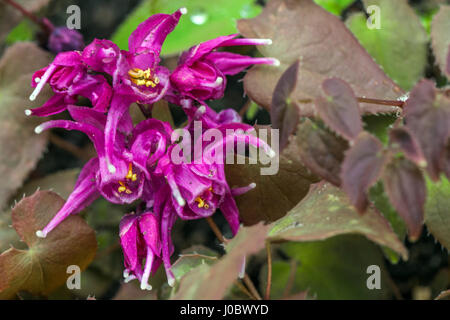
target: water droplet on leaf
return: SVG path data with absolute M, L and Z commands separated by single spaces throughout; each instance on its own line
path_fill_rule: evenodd
M 201 25 L 205 24 L 208 19 L 208 14 L 202 9 L 197 9 L 193 11 L 190 17 L 191 22 L 197 25 Z

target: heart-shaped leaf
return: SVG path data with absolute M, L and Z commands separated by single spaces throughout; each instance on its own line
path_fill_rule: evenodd
M 341 172 L 342 187 L 349 197 L 351 202 L 360 213 L 364 213 L 369 203 L 367 195 L 369 189 L 379 178 L 386 160 L 386 156 L 383 152 L 383 146 L 379 140 L 366 132 L 364 132 L 359 135 L 354 144 L 346 153 Z
M 368 51 L 378 64 L 382 66 L 387 75 L 393 79 L 400 86 L 406 90 L 410 90 L 423 75 L 427 64 L 427 50 L 428 36 L 420 21 L 419 17 L 409 5 L 407 0 L 363 0 L 365 7 L 377 8 L 376 10 L 370 11 L 372 22 L 368 21 L 367 16 L 363 13 L 358 13 L 351 16 L 347 21 L 347 25 L 363 46 Z M 375 24 L 380 23 L 379 28 Z
M 336 78 L 326 79 L 322 84 L 322 87 L 326 97 L 320 97 L 316 98 L 315 103 L 316 110 L 323 121 L 334 131 L 346 139 L 351 140 L 355 139 L 362 130 L 362 123 L 359 105 L 351 87 L 343 80 Z
M 407 127 L 398 127 L 389 131 L 389 135 L 390 141 L 394 146 L 397 145 L 404 152 L 405 156 L 419 166 L 424 167 L 426 166 L 426 161 L 421 149 L 418 141 L 415 137 Z
M 427 198 L 425 208 L 425 222 L 428 229 L 439 242 L 450 251 L 450 183 L 448 179 L 441 177 L 441 181 L 437 182 L 433 182 L 427 179 Z
M 440 165 L 450 132 L 450 99 L 444 94 L 436 90 L 434 83 L 430 80 L 423 80 L 416 85 L 410 93 L 410 97 L 406 102 L 404 109 L 406 125 L 415 136 L 418 141 L 427 162 L 427 169 L 430 176 L 433 180 L 439 179 Z
M 410 239 L 417 240 L 421 233 L 424 216 L 424 206 L 426 198 L 426 187 L 423 175 L 419 168 L 412 162 L 404 158 L 394 158 L 385 168 L 383 174 L 383 180 L 385 189 L 390 201 L 397 211 L 407 224 L 409 232 Z
M 289 257 L 296 261 L 298 266 L 292 279 L 288 278 L 290 265 L 285 262 L 277 261 L 273 266 L 273 274 L 284 274 L 285 284 L 289 281 L 293 291 L 303 291 L 308 290 L 308 295 L 320 300 L 334 299 L 339 300 L 347 299 L 354 300 L 375 300 L 392 298 L 389 275 L 384 265 L 384 260 L 379 248 L 362 237 L 354 235 L 344 235 L 321 241 L 298 243 L 286 243 L 281 246 L 281 250 Z M 367 289 L 375 283 L 379 281 L 379 286 L 372 290 Z
M 251 38 L 269 38 L 273 40 L 273 44 L 269 46 L 261 46 L 257 48 L 264 56 L 278 58 L 281 62 L 281 66 L 277 68 L 270 66 L 255 66 L 246 75 L 244 81 L 244 89 L 254 101 L 269 110 L 275 86 L 284 71 L 296 60 L 300 61 L 297 83 L 292 96 L 292 101 L 297 102 L 313 99 L 321 95 L 321 84 L 326 78 L 337 77 L 349 83 L 357 96 L 381 99 L 395 99 L 403 95 L 403 91 L 389 78 L 385 74 L 362 47 L 340 19 L 317 5 L 311 0 L 271 0 L 264 9 L 261 15 L 253 19 L 238 20 L 238 28 L 243 36 Z M 383 112 L 394 112 L 398 110 L 394 107 L 369 104 L 361 104 L 362 114 L 371 114 Z M 312 115 L 314 111 L 313 103 L 300 103 L 301 115 Z
M 39 191 L 19 202 L 12 210 L 12 218 L 13 226 L 21 238 L 28 246 L 28 250 L 20 250 L 11 248 L 1 254 L 0 259 L 0 298 L 10 298 L 20 291 L 26 291 L 36 295 L 46 295 L 64 283 L 68 277 L 67 268 L 72 265 L 76 265 L 83 271 L 95 257 L 97 246 L 94 230 L 89 227 L 83 219 L 77 216 L 70 217 L 63 222 L 44 239 L 36 237 L 36 230 L 42 229 L 64 204 L 64 200 L 54 193 L 47 191 Z
M 326 180 L 338 186 L 341 184 L 340 174 L 342 161 L 344 160 L 344 154 L 348 147 L 348 143 L 343 139 L 320 127 L 310 120 L 305 118 L 305 121 L 299 125 L 297 133 L 297 141 L 299 148 L 299 154 L 303 162 L 313 173 Z
M 397 252 L 405 259 L 407 259 L 408 254 L 406 249 L 390 226 L 388 221 L 375 208 L 370 207 L 364 215 L 359 215 L 351 204 L 348 198 L 342 190 L 327 183 L 322 182 L 313 186 L 307 196 L 283 218 L 272 224 L 268 237 L 274 241 L 284 240 L 291 241 L 308 241 L 323 240 L 337 235 L 348 234 L 361 234 L 380 245 L 388 247 Z
M 4 207 L 8 199 L 17 188 L 21 186 L 26 177 L 35 166 L 46 146 L 47 140 L 47 134 L 35 135 L 34 128 L 41 120 L 24 116 L 24 110 L 30 107 L 28 98 L 31 91 L 30 83 L 32 74 L 37 70 L 47 65 L 50 61 L 50 55 L 31 43 L 18 43 L 8 49 L 0 61 L 0 174 L 8 183 L 4 184 L 0 190 L 0 209 Z M 50 97 L 49 90 L 43 90 L 35 104 L 41 104 Z
M 299 111 L 297 105 L 291 102 L 291 95 L 295 87 L 298 75 L 299 62 L 297 61 L 292 64 L 283 74 L 277 84 L 273 95 L 270 113 L 271 117 L 272 127 L 280 130 L 280 150 L 283 150 L 288 143 L 290 135 L 294 133 L 297 127 L 299 120 Z
M 449 34 L 450 26 L 450 6 L 446 5 L 442 5 L 438 13 L 434 17 L 432 23 L 431 34 L 433 51 L 437 61 L 443 73 L 450 79 L 450 32 Z

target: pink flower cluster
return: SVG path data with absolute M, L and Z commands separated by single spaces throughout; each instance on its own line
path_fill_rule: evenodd
M 152 118 L 133 125 L 129 111 L 131 103 L 151 105 L 159 100 L 164 99 L 183 108 L 188 117 L 187 129 L 191 127 L 194 120 L 201 120 L 205 128 L 215 128 L 225 133 L 227 129 L 242 129 L 232 136 L 226 136 L 215 144 L 240 143 L 261 147 L 273 156 L 273 152 L 266 143 L 245 132 L 253 128 L 240 122 L 240 117 L 231 109 L 217 113 L 208 106 L 205 101 L 222 97 L 226 86 L 226 76 L 236 74 L 254 64 L 279 64 L 276 59 L 250 57 L 216 50 L 221 47 L 248 45 L 270 45 L 270 40 L 236 38 L 237 35 L 224 36 L 200 44 L 183 53 L 175 70 L 171 71 L 160 65 L 160 51 L 165 38 L 175 27 L 186 10 L 182 8 L 171 14 L 155 14 L 139 25 L 129 38 L 129 51 L 120 50 L 112 41 L 96 39 L 81 51 L 60 52 L 50 65 L 36 72 L 32 79 L 33 92 L 29 99 L 33 101 L 45 85 L 49 85 L 55 94 L 43 106 L 25 111 L 27 115 L 48 116 L 68 110 L 73 120 L 54 120 L 46 122 L 36 127 L 36 134 L 54 127 L 81 131 L 92 140 L 98 155 L 89 161 L 82 170 L 73 191 L 64 205 L 44 229 L 36 232 L 39 237 L 44 237 L 69 215 L 78 213 L 100 196 L 113 203 L 122 204 L 141 201 L 142 212 L 126 214 L 120 223 L 120 239 L 124 254 L 125 280 L 139 279 L 142 289 L 152 289 L 148 282 L 150 275 L 163 263 L 169 284 L 173 286 L 175 281 L 171 268 L 170 257 L 174 250 L 171 238 L 171 230 L 177 218 L 188 220 L 209 217 L 219 208 L 235 234 L 239 228 L 239 214 L 234 197 L 253 188 L 254 184 L 232 190 L 226 180 L 223 164 L 202 161 L 175 163 L 170 160 L 171 151 L 179 142 L 172 138 L 173 130 L 169 124 Z M 88 107 L 76 105 L 80 96 L 88 99 L 93 106 Z

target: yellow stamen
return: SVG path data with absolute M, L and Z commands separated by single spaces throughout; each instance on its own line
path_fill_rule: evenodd
M 193 201 L 198 202 L 198 208 L 203 208 L 208 209 L 209 207 L 209 206 L 202 197 L 198 196 L 200 197 L 198 197 Z M 213 192 L 213 188 L 209 186 L 208 191 Z
M 154 88 L 160 81 L 158 77 L 154 76 L 152 76 L 150 68 L 144 70 L 137 68 L 133 68 L 128 71 L 128 74 L 132 82 L 139 86 L 141 86 L 145 85 L 146 87 L 150 87 Z
M 128 189 L 123 181 L 119 181 L 119 185 L 120 185 L 118 188 L 118 192 L 121 193 L 125 192 L 126 194 L 130 194 L 133 192 L 129 189 Z
M 130 162 L 128 172 L 125 178 L 128 180 L 136 181 L 137 180 L 137 176 L 135 173 L 134 175 L 132 169 L 132 165 Z
M 121 193 L 126 191 L 127 189 L 127 188 L 122 181 L 119 181 L 119 185 L 120 185 L 118 188 L 118 192 Z
M 208 209 L 209 207 L 210 206 L 206 203 L 205 203 L 204 199 L 200 198 L 202 197 L 197 197 L 195 200 L 195 202 L 198 202 L 198 208 L 203 208 Z

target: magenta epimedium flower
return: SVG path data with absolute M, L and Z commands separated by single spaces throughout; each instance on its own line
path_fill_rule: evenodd
M 48 47 L 52 52 L 57 53 L 68 51 L 78 50 L 82 50 L 84 47 L 84 42 L 82 34 L 77 31 L 78 30 L 68 28 L 63 26 L 63 27 L 55 27 L 49 37 L 48 43 Z
M 184 7 L 171 14 L 157 14 L 152 16 L 139 25 L 135 31 L 130 35 L 128 45 L 129 51 L 120 50 L 117 45 L 108 40 L 100 40 L 96 39 L 83 50 L 83 61 L 95 71 L 107 73 L 113 77 L 113 82 L 114 92 L 121 95 L 126 96 L 133 102 L 139 102 L 145 104 L 150 104 L 160 100 L 167 90 L 169 85 L 169 69 L 159 65 L 162 45 L 167 36 L 176 26 L 182 14 L 188 12 Z
M 169 148 L 164 156 L 160 158 L 154 170 L 154 174 L 164 176 L 171 190 L 172 201 L 178 215 L 183 219 L 196 219 L 210 216 L 219 208 L 230 193 L 230 189 L 226 180 L 224 168 L 224 160 L 227 150 L 233 150 L 237 144 L 246 145 L 263 148 L 269 157 L 274 157 L 275 153 L 267 143 L 250 133 L 255 130 L 252 126 L 240 123 L 229 123 L 218 126 L 214 129 L 223 138 L 218 141 L 214 140 L 208 144 L 203 144 L 210 139 L 203 136 L 210 134 L 206 131 L 200 139 L 202 144 L 202 153 L 199 158 L 194 158 L 189 162 L 188 155 L 180 154 L 179 150 L 174 150 L 178 145 L 173 145 Z M 236 213 L 225 210 L 224 215 L 229 222 L 234 234 L 237 230 L 239 225 Z M 181 156 L 181 159 L 174 160 L 174 156 Z M 194 144 L 201 142 L 196 140 Z
M 67 107 L 71 115 L 76 121 L 60 120 L 48 121 L 35 128 L 36 133 L 53 128 L 63 128 L 69 130 L 76 130 L 84 132 L 93 142 L 98 155 L 87 163 L 79 176 L 77 184 L 65 204 L 45 228 L 37 233 L 40 237 L 44 237 L 69 215 L 79 212 L 92 202 L 96 197 L 102 196 L 110 202 L 120 204 L 131 203 L 139 199 L 150 201 L 152 194 L 146 190 L 149 186 L 147 182 L 151 179 L 148 167 L 152 166 L 159 158 L 165 154 L 167 143 L 170 139 L 171 129 L 169 125 L 155 119 L 149 119 L 139 123 L 136 127 L 132 128 L 131 123 L 126 119 L 120 122 L 118 127 L 119 133 L 113 153 L 109 158 L 113 161 L 116 171 L 111 174 L 106 160 L 104 138 L 104 128 L 106 120 L 106 115 L 91 108 L 74 106 Z
M 162 258 L 169 284 L 173 285 L 175 281 L 171 268 L 170 258 L 172 244 L 170 238 L 170 232 L 175 221 L 178 217 L 184 220 L 200 219 L 212 216 L 216 210 L 220 209 L 230 226 L 232 233 L 236 234 L 239 228 L 239 212 L 233 196 L 241 194 L 253 189 L 256 185 L 253 183 L 248 186 L 231 190 L 226 180 L 223 158 L 225 154 L 226 144 L 231 143 L 233 147 L 239 143 L 263 148 L 270 157 L 275 157 L 275 152 L 263 141 L 248 132 L 254 128 L 248 125 L 237 123 L 231 123 L 218 126 L 214 128 L 223 135 L 223 140 L 214 141 L 204 147 L 201 159 L 195 159 L 190 162 L 186 160 L 179 163 L 173 163 L 173 152 L 177 145 L 172 145 L 168 150 L 165 156 L 160 159 L 154 171 L 154 175 L 164 178 L 167 183 L 154 194 L 154 211 L 161 219 Z M 235 132 L 230 135 L 229 130 Z
M 118 122 L 128 110 L 131 103 L 136 102 L 144 104 L 151 104 L 163 98 L 169 88 L 169 79 L 170 71 L 166 68 L 159 65 L 161 48 L 166 37 L 176 26 L 181 16 L 187 12 L 184 7 L 171 14 L 157 14 L 152 16 L 138 26 L 129 39 L 129 51 L 120 50 L 113 42 L 106 40 L 94 40 L 83 52 L 83 61 L 95 71 L 107 73 L 112 76 L 114 94 L 111 103 L 105 130 L 105 145 L 107 158 L 111 153 L 115 142 Z M 108 158 L 110 171 L 114 174 L 115 168 Z
M 81 53 L 77 51 L 59 53 L 50 65 L 38 71 L 33 75 L 31 85 L 36 88 L 30 96 L 30 100 L 34 101 L 47 82 L 55 93 L 43 106 L 25 111 L 26 115 L 47 116 L 59 113 L 67 109 L 67 106 L 71 105 L 77 102 L 79 96 L 86 97 L 92 102 L 94 109 L 105 113 L 111 101 L 112 90 L 105 78 L 101 75 L 96 75 L 89 73 L 88 67 L 83 63 Z
M 226 75 L 234 75 L 255 64 L 260 64 L 279 65 L 279 60 L 272 58 L 256 58 L 228 52 L 217 51 L 218 48 L 231 46 L 252 45 L 269 45 L 273 42 L 269 39 L 255 39 L 237 38 L 237 34 L 223 36 L 204 42 L 190 49 L 182 54 L 177 67 L 170 76 L 170 80 L 174 90 L 175 99 L 181 99 L 190 98 L 202 102 L 209 99 L 217 99 L 223 96 L 226 85 Z
M 150 275 L 156 271 L 161 263 L 160 257 L 161 253 L 160 224 L 159 219 L 153 212 L 146 212 L 139 214 L 130 213 L 124 216 L 120 223 L 120 241 L 123 251 L 125 268 L 124 273 L 125 283 L 137 278 L 141 283 L 141 290 L 150 290 L 153 288 L 148 283 Z M 145 259 L 145 265 L 142 264 Z

